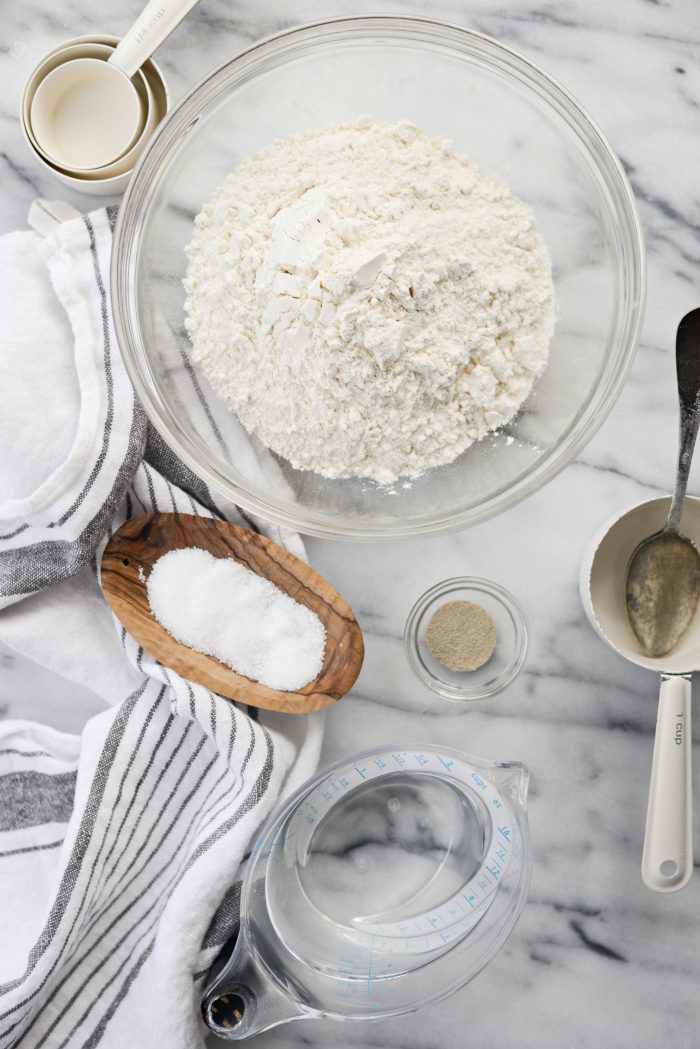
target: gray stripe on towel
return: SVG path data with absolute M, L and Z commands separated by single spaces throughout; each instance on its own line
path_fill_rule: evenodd
M 204 936 L 201 946 L 202 950 L 221 946 L 238 932 L 240 921 L 241 884 L 239 880 L 229 887 L 217 909 Z
M 240 819 L 258 803 L 267 790 L 272 769 L 273 761 L 272 741 L 265 730 L 267 753 L 264 765 L 252 788 L 234 814 L 197 849 L 179 875 L 175 884 L 179 884 L 182 878 L 191 867 L 194 861 L 206 852 L 224 834 L 238 823 Z M 93 1049 L 101 1041 L 107 1026 L 118 1006 L 126 995 L 131 984 L 145 962 L 153 947 L 153 941 L 129 974 L 118 994 L 113 1000 L 103 1018 L 93 1032 L 92 1036 L 83 1044 L 82 1049 Z
M 31 846 L 21 847 L 6 851 L 0 852 L 0 859 L 9 858 L 18 855 L 33 852 L 49 850 L 59 847 L 63 844 L 63 840 L 58 840 L 44 844 L 39 844 Z
M 149 422 L 147 428 L 147 435 L 144 459 L 160 473 L 165 479 L 192 496 L 215 516 L 223 519 L 224 515 L 217 506 L 208 486 L 191 471 L 163 440 L 159 433 Z
M 0 831 L 4 832 L 34 827 L 49 823 L 67 823 L 72 812 L 76 781 L 76 771 L 52 774 L 31 770 L 19 770 L 0 775 Z
M 115 512 L 126 491 L 142 458 L 146 432 L 145 414 L 139 404 L 135 402 L 127 456 L 119 469 L 112 489 L 108 498 L 80 536 L 73 540 L 45 540 L 26 546 L 0 552 L 0 595 L 9 596 L 34 593 L 77 573 L 88 563 L 103 536 L 108 532 Z
M 135 965 L 130 971 L 120 988 L 118 993 L 110 1004 L 102 1019 L 91 1035 L 80 1049 L 94 1049 L 102 1039 L 108 1024 L 128 992 L 131 985 L 153 950 L 155 940 L 152 940 Z
M 169 757 L 160 770 L 156 779 L 135 820 L 132 825 L 126 842 L 122 843 L 122 848 L 108 871 L 106 866 L 109 855 L 105 861 L 105 875 L 102 888 L 106 888 L 112 876 L 117 869 L 122 858 L 127 852 L 145 814 L 151 812 L 151 804 L 154 796 L 164 777 L 169 770 L 173 761 L 182 747 L 192 727 L 193 723 L 189 721 Z
M 126 456 L 117 473 L 114 484 L 106 501 L 76 540 L 46 540 L 12 550 L 0 552 L 0 595 L 7 596 L 33 593 L 79 572 L 89 560 L 103 535 L 109 528 L 110 521 L 130 482 L 143 455 L 146 439 L 146 419 L 142 409 L 134 397 L 132 424 Z M 45 527 L 51 528 L 63 525 L 82 504 L 104 464 L 109 445 L 114 415 L 114 395 L 107 295 L 100 268 L 93 225 L 86 215 L 84 222 L 88 235 L 96 282 L 100 297 L 103 343 L 103 358 L 107 396 L 107 408 L 100 451 L 89 477 L 80 493 L 60 518 Z M 0 536 L 0 540 L 12 538 L 28 528 L 29 524 L 24 524 L 5 536 Z
M 206 802 L 206 797 L 197 811 L 192 815 L 185 831 L 173 852 L 150 878 L 148 884 L 117 913 L 106 928 L 102 929 L 97 937 L 89 937 L 91 933 L 105 915 L 128 894 L 112 895 L 109 901 L 83 931 L 82 935 L 74 946 L 76 951 L 86 940 L 91 939 L 90 945 L 63 974 L 61 980 L 53 987 L 48 995 L 41 998 L 44 1010 L 55 999 L 58 993 L 96 949 L 109 941 L 114 930 L 129 916 L 131 912 L 154 888 L 161 877 L 171 871 L 178 855 L 187 844 L 193 827 L 199 819 Z M 122 944 L 152 912 L 152 906 L 122 934 L 118 944 Z M 168 897 L 174 886 L 179 880 L 179 870 L 158 890 L 164 898 Z M 98 965 L 85 976 L 80 987 L 80 993 L 83 997 L 93 978 L 102 966 Z M 160 847 L 177 820 L 175 820 L 141 868 L 144 872 L 150 860 L 160 855 Z M 202 784 L 213 764 L 213 759 L 200 778 L 197 788 Z M 24 1030 L 23 1036 L 29 1032 L 38 1019 L 38 1014 Z M 115 954 L 119 945 L 115 945 L 109 955 Z M 196 794 L 194 789 L 190 794 L 188 800 Z M 187 801 L 180 811 L 179 816 L 186 806 Z
M 130 800 L 122 816 L 121 821 L 113 837 L 112 843 L 103 860 L 102 868 L 104 872 L 120 839 L 122 832 L 135 804 L 141 789 L 150 772 L 156 757 L 170 729 L 174 723 L 174 717 L 171 713 L 166 720 L 154 747 L 151 752 L 147 762 L 134 788 L 130 792 Z
M 109 978 L 105 984 L 96 992 L 94 997 L 83 1011 L 56 1049 L 63 1049 L 71 1043 L 76 1032 L 83 1025 L 90 1013 L 102 999 L 107 990 L 120 976 L 125 968 L 131 961 L 136 951 L 150 935 L 149 944 L 153 939 L 152 933 L 159 919 L 159 915 L 156 916 L 138 938 L 119 967 Z M 81 986 L 73 994 L 61 1011 L 52 1022 L 52 1030 L 56 1028 L 70 1008 L 79 1000 L 82 1007 L 85 1000 Z M 97 975 L 113 957 L 118 948 L 122 947 L 124 942 L 137 926 L 135 926 L 106 954 L 93 971 L 93 975 Z M 149 915 L 144 915 L 139 923 L 144 919 Z
M 0 750 L 0 756 L 2 756 L 10 754 L 25 757 L 37 757 L 39 756 L 54 757 L 50 752 L 40 749 L 32 751 L 26 751 L 15 748 L 5 748 Z
M 30 952 L 24 974 L 0 986 L 0 995 L 7 993 L 23 983 L 32 972 L 52 941 L 69 903 L 91 840 L 103 796 L 107 785 L 115 756 L 121 742 L 130 717 L 148 684 L 147 680 L 121 706 L 111 726 L 100 756 L 85 807 L 85 816 L 80 826 L 72 852 L 67 864 L 52 908 L 40 936 Z M 33 1000 L 32 994 L 0 1015 L 0 1021 L 15 1012 L 25 1004 Z

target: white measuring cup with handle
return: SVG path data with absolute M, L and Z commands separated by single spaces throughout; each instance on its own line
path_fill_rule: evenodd
M 660 658 L 649 657 L 643 651 L 629 623 L 626 608 L 626 580 L 629 561 L 639 542 L 663 527 L 670 507 L 671 498 L 659 498 L 634 506 L 605 524 L 591 542 L 582 560 L 580 579 L 581 598 L 588 619 L 600 637 L 626 659 L 661 674 L 659 701 L 642 860 L 642 877 L 647 886 L 657 892 L 673 892 L 685 887 L 693 872 L 692 798 L 691 674 L 700 668 L 700 616 L 696 615 L 687 633 L 673 652 Z M 686 496 L 681 525 L 681 531 L 700 547 L 700 500 Z
M 530 877 L 530 842 L 526 816 L 527 770 L 520 764 L 483 761 L 444 747 L 407 745 L 372 749 L 324 770 L 297 791 L 270 819 L 255 844 L 241 892 L 241 926 L 233 954 L 205 991 L 202 1012 L 209 1027 L 222 1038 L 243 1039 L 284 1022 L 300 1018 L 369 1019 L 406 1013 L 443 998 L 465 984 L 493 958 L 512 930 L 524 905 Z
M 31 104 L 29 118 L 31 134 L 42 154 L 59 167 L 72 172 L 95 171 L 114 164 L 131 149 L 140 138 L 151 133 L 156 124 L 153 98 L 148 96 L 148 82 L 133 79 L 142 66 L 177 26 L 198 0 L 151 0 L 106 61 L 91 54 L 89 45 L 85 44 L 85 56 L 73 55 L 50 71 L 36 88 Z

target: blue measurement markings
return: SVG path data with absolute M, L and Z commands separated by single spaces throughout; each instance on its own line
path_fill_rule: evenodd
M 274 838 L 270 845 L 270 850 L 276 846 L 285 844 L 295 836 L 295 830 L 285 829 L 283 832 Z
M 305 819 L 308 824 L 312 825 L 316 822 L 316 818 L 320 811 L 310 802 L 308 802 L 304 810 Z
M 353 951 L 350 947 L 340 956 L 337 972 L 340 978 L 340 987 L 336 992 L 336 998 L 349 1008 L 362 1008 L 366 1003 L 394 995 L 395 989 L 388 978 L 394 975 L 393 962 L 389 959 L 382 956 L 381 952 L 387 946 L 384 940 L 376 942 L 371 938 L 368 951 L 361 950 Z
M 263 843 L 261 839 L 257 842 L 251 854 L 251 861 L 256 858 L 259 852 L 261 860 L 269 860 L 274 849 L 279 846 L 283 846 L 291 839 L 295 836 L 295 830 L 291 829 L 285 824 L 282 830 L 267 846 L 263 852 L 260 851 Z

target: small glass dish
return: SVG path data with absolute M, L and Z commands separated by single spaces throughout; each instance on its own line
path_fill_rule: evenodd
M 526 617 L 520 603 L 504 588 L 489 580 L 473 577 L 461 577 L 440 582 L 424 593 L 415 604 L 407 619 L 404 634 L 405 651 L 410 665 L 420 680 L 435 693 L 446 699 L 467 702 L 484 699 L 495 695 L 512 683 L 522 669 L 528 648 L 528 629 Z M 496 627 L 496 645 L 492 656 L 484 665 L 473 671 L 452 671 L 435 659 L 430 652 L 426 640 L 427 629 L 433 615 L 442 605 L 455 600 L 469 601 L 482 607 L 492 618 Z

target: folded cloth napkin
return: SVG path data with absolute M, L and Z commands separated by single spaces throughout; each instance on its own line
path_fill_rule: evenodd
M 150 510 L 172 510 L 234 520 L 261 531 L 262 523 L 217 497 L 169 450 L 146 420 L 126 375 L 113 332 L 107 287 L 114 213 L 110 208 L 81 218 L 65 205 L 37 201 L 30 214 L 31 230 L 0 238 L 0 270 L 5 297 L 0 358 L 0 641 L 105 698 L 106 710 L 89 721 L 80 737 L 24 721 L 0 721 L 0 1049 L 11 1046 L 191 1047 L 201 1045 L 206 1032 L 199 1013 L 200 990 L 211 965 L 238 930 L 239 867 L 260 824 L 278 798 L 312 773 L 319 758 L 322 716 L 293 719 L 239 707 L 183 679 L 148 656 L 114 620 L 101 594 L 96 568 L 107 537 L 131 515 Z M 182 383 L 195 383 L 203 420 L 234 455 L 241 436 L 183 361 Z M 265 532 L 303 557 L 303 546 L 297 534 L 268 527 Z

